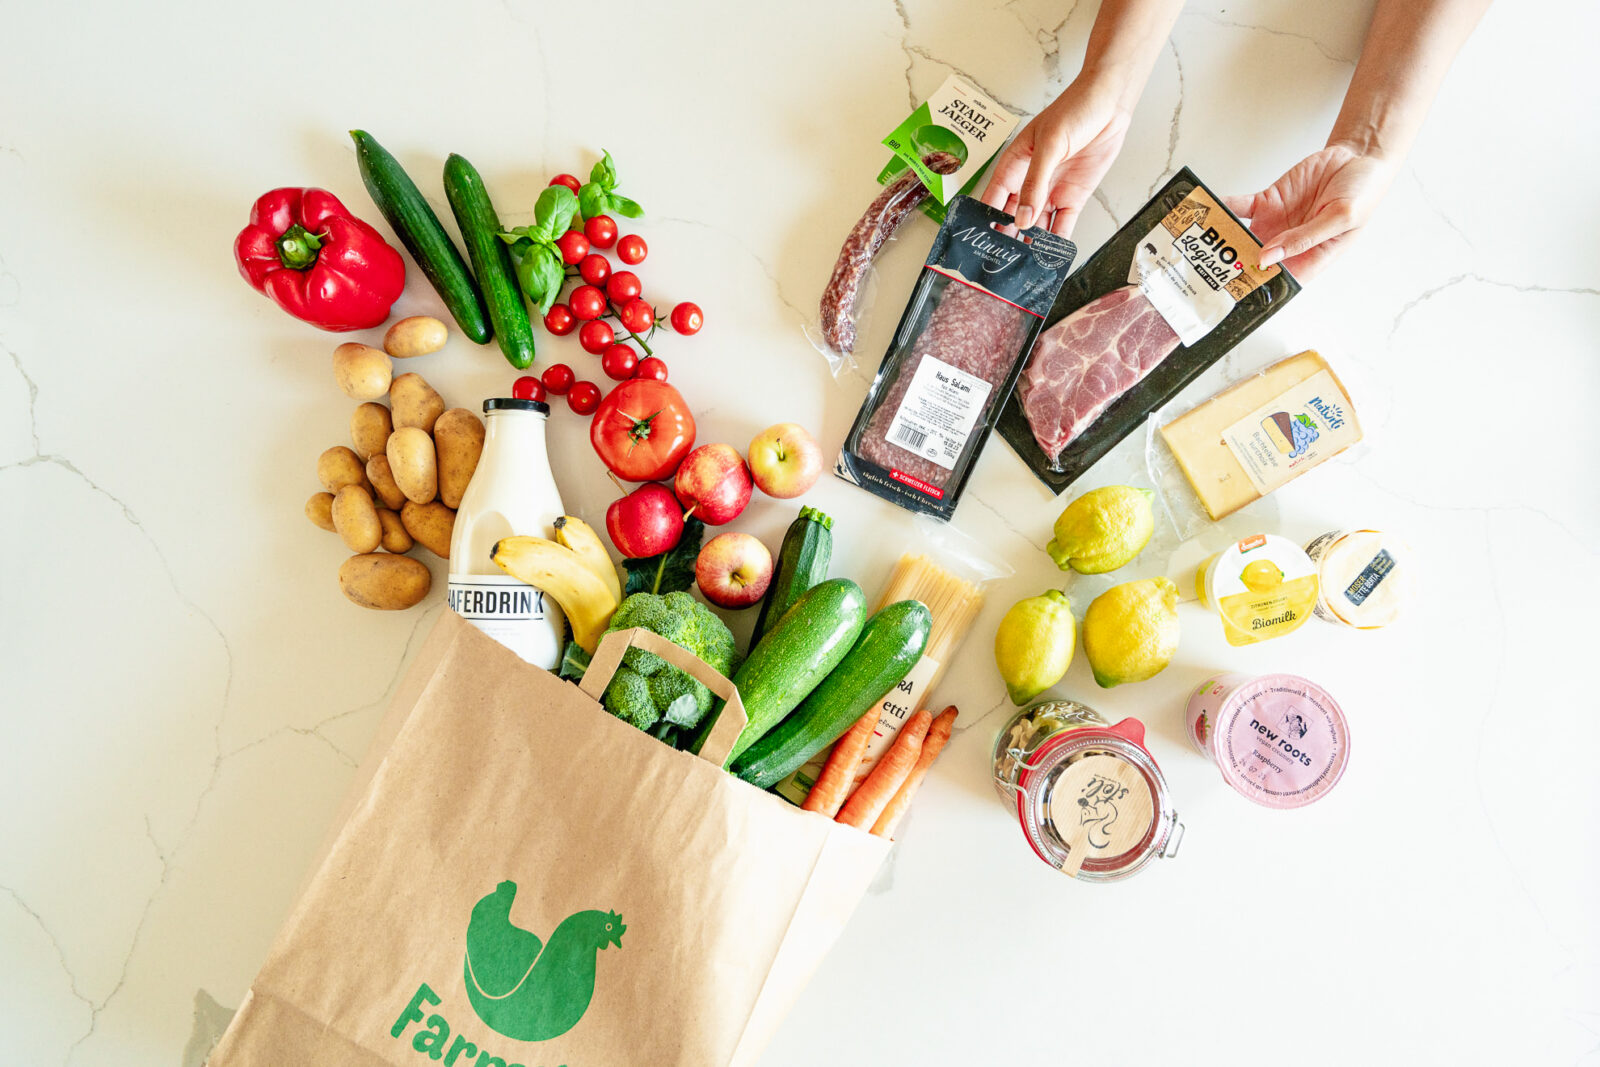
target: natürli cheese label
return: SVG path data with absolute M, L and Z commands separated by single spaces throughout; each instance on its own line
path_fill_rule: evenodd
M 1223 430 L 1223 440 L 1243 468 L 1256 491 L 1263 497 L 1288 481 L 1303 467 L 1313 466 L 1360 440 L 1359 425 L 1354 417 L 1352 403 L 1330 371 L 1324 370 L 1289 388 Z

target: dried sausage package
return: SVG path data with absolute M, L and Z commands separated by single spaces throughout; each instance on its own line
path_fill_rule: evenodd
M 1011 225 L 1011 216 L 964 195 L 952 202 L 888 350 L 838 458 L 835 474 L 907 509 L 947 520 L 953 513 L 968 476 L 1071 267 L 1077 250 L 1072 242 L 1036 227 L 1013 237 L 997 228 Z
M 998 419 L 998 430 L 1039 479 L 1059 494 L 1154 412 L 1284 306 L 1302 287 L 1281 265 L 1259 268 L 1260 242 L 1188 168 L 1183 168 L 1062 287 L 1014 394 Z

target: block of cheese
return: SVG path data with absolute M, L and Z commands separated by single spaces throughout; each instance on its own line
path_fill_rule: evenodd
M 1362 439 L 1352 402 L 1324 358 L 1313 350 L 1285 358 L 1223 391 L 1159 429 L 1194 492 L 1214 521 L 1256 500 Z

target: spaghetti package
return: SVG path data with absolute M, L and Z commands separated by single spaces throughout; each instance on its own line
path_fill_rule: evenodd
M 834 467 L 836 475 L 911 511 L 947 520 L 953 513 L 970 472 L 1069 271 L 1077 250 L 1072 242 L 1036 227 L 1013 237 L 1002 231 L 1012 217 L 967 196 L 953 200 L 881 366 Z

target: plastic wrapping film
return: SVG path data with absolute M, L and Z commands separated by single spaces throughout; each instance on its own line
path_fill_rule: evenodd
M 1185 167 L 1083 264 L 1061 289 L 1014 395 L 999 414 L 997 429 L 1038 478 L 1059 494 L 1145 420 L 1280 309 L 1301 289 L 1299 283 L 1279 267 L 1251 270 L 1243 265 L 1260 250 L 1245 227 L 1217 201 L 1191 171 Z M 1227 266 L 1241 275 L 1260 274 L 1264 278 L 1218 313 L 1217 293 L 1230 289 L 1236 282 L 1207 286 L 1176 276 L 1169 247 L 1196 240 L 1197 257 L 1217 251 L 1228 257 Z M 1159 306 L 1151 301 L 1148 280 L 1162 278 L 1193 289 L 1198 312 L 1181 299 Z M 1202 242 L 1218 229 L 1242 235 L 1243 250 Z M 1171 238 L 1156 239 L 1164 226 Z M 1207 309 L 1216 321 L 1203 321 Z M 1196 195 L 1206 202 L 1196 208 Z
M 1071 265 L 1076 246 L 1037 227 L 1014 237 L 1004 231 L 1012 217 L 964 196 L 952 203 L 875 379 L 841 451 L 834 471 L 841 477 L 912 511 L 948 520 L 999 411 L 1014 386 L 1018 372 Z

